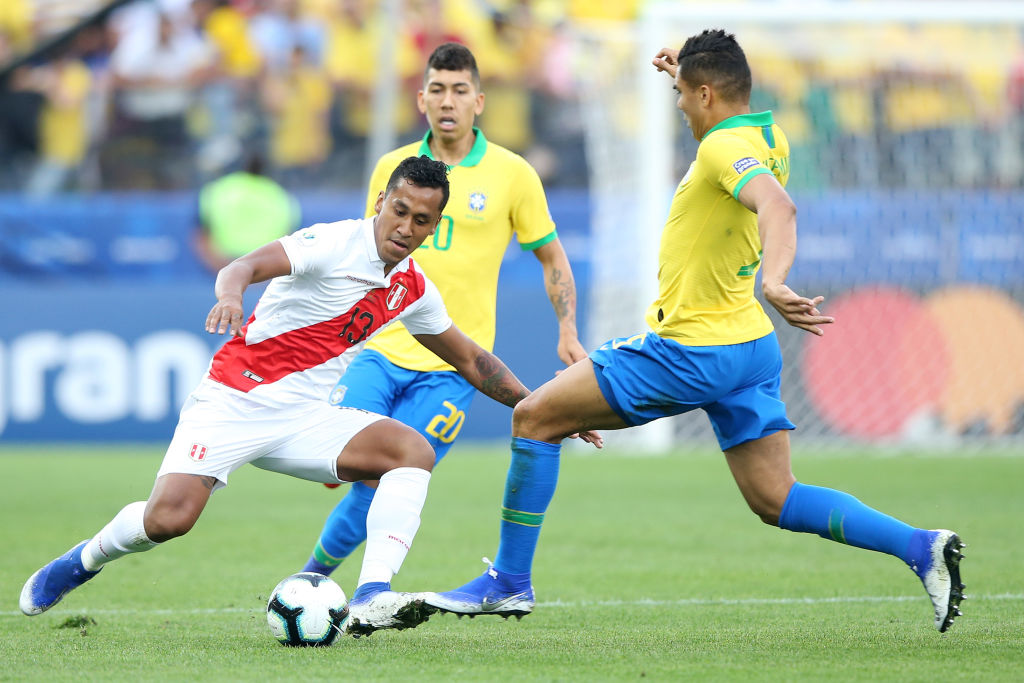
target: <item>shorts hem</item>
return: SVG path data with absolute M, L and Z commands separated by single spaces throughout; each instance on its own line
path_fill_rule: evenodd
M 611 384 L 603 376 L 602 370 L 604 366 L 592 360 L 592 364 L 595 376 L 600 390 L 604 398 L 611 408 L 626 425 L 631 426 L 637 426 L 643 423 L 633 421 L 627 413 L 622 408 L 615 396 Z
M 719 444 L 720 448 L 723 452 L 727 450 L 751 441 L 760 439 L 780 431 L 793 431 L 797 427 L 791 423 L 787 426 L 769 426 L 763 429 L 758 435 L 749 437 L 745 436 L 739 436 L 727 441 L 719 440 Z

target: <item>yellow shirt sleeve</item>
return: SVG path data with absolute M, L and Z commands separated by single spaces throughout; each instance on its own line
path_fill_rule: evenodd
M 737 135 L 731 135 L 726 131 L 719 131 L 704 139 L 698 147 L 697 157 L 700 167 L 705 171 L 707 179 L 713 184 L 721 187 L 736 199 L 744 185 L 757 175 L 771 172 L 768 167 L 757 158 L 758 152 L 750 142 Z
M 517 240 L 524 251 L 534 250 L 555 239 L 557 235 L 554 222 L 551 217 L 542 183 L 536 171 L 526 161 L 522 160 L 517 186 L 522 191 L 510 210 L 513 228 Z

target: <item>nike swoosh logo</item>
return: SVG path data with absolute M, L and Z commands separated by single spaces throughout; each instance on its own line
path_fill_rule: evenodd
M 486 612 L 489 611 L 495 611 L 511 602 L 523 599 L 526 594 L 525 591 L 518 594 L 506 597 L 496 601 L 490 599 L 485 596 L 482 600 L 482 610 Z

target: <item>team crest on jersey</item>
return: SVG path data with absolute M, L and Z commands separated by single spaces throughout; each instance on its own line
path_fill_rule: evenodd
M 200 461 L 204 460 L 208 450 L 206 446 L 198 443 L 192 443 L 189 456 L 193 461 Z
M 405 286 L 399 283 L 397 283 L 392 286 L 387 295 L 386 302 L 387 309 L 393 311 L 399 308 L 408 290 Z
M 733 168 L 739 175 L 751 168 L 760 164 L 758 160 L 752 157 L 746 157 L 733 163 Z
M 329 404 L 333 406 L 339 405 L 347 392 L 347 386 L 339 383 L 332 391 L 329 397 Z
M 469 208 L 475 212 L 481 212 L 485 208 L 487 199 L 486 195 L 481 192 L 474 192 L 470 194 L 469 201 Z

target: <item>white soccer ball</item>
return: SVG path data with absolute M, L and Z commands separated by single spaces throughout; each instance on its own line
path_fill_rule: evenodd
M 349 617 L 348 600 L 340 586 L 328 577 L 318 573 L 306 572 L 292 575 L 282 580 L 273 591 L 267 604 L 267 619 L 271 632 L 278 641 L 287 646 L 330 646 L 343 633 Z

